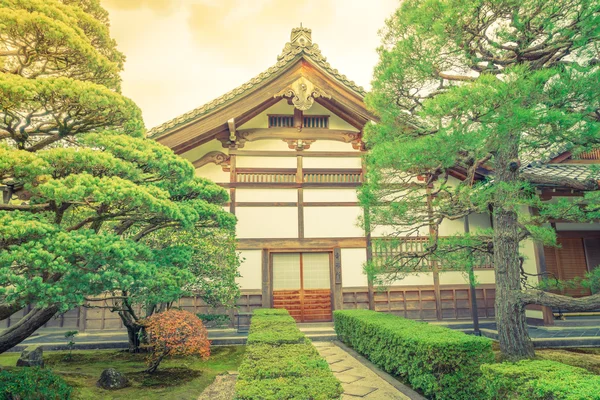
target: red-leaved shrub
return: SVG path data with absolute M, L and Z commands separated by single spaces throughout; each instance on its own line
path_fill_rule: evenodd
M 152 351 L 150 355 L 147 359 L 148 369 L 145 371 L 151 373 L 156 370 L 163 358 L 169 355 L 198 356 L 206 360 L 210 355 L 210 344 L 207 331 L 202 322 L 196 315 L 188 311 L 176 310 L 168 310 L 151 316 L 145 320 L 144 324 L 146 331 L 149 345 Z

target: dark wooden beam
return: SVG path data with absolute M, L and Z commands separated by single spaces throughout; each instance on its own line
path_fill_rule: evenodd
M 237 248 L 239 250 L 267 249 L 294 250 L 300 250 L 331 249 L 336 247 L 343 248 L 366 248 L 366 239 L 361 237 L 356 238 L 326 238 L 282 239 L 276 238 L 254 239 L 238 239 Z

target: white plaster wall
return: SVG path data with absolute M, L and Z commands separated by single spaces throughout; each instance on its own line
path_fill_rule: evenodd
M 361 157 L 348 157 L 344 158 L 326 157 L 303 157 L 303 168 L 348 168 L 352 169 L 361 168 Z
M 491 227 L 490 215 L 488 214 L 472 214 L 470 215 L 469 216 L 469 220 L 470 228 L 471 232 L 474 232 L 479 229 L 487 229 Z
M 245 156 L 241 156 L 236 158 L 236 167 L 239 168 L 297 168 L 297 157 L 263 157 Z
M 262 250 L 244 250 L 240 252 L 243 260 L 240 266 L 239 271 L 242 277 L 236 278 L 236 281 L 242 290 L 255 289 L 262 289 L 262 279 L 261 275 L 262 271 Z
M 241 188 L 236 188 L 236 202 L 297 202 L 298 198 L 298 193 L 297 189 L 279 189 L 275 188 L 263 189 Z
M 326 140 L 317 140 L 311 144 L 309 149 L 304 151 L 305 153 L 309 153 L 312 151 L 328 151 L 351 152 L 355 152 L 356 154 L 360 154 L 360 152 L 352 147 L 352 144 L 338 141 Z
M 451 236 L 464 233 L 464 219 L 458 219 L 456 220 L 445 220 L 440 224 L 439 229 L 439 236 Z
M 277 103 L 247 122 L 239 126 L 238 129 L 263 128 L 268 128 L 268 114 L 276 114 L 293 115 L 294 111 L 294 107 L 287 104 L 287 100 L 283 99 Z
M 537 255 L 535 249 L 533 240 L 523 240 L 520 245 L 520 253 L 525 259 L 523 264 L 523 268 L 525 272 L 532 274 L 537 274 Z M 528 281 L 533 285 L 537 284 L 539 280 L 537 276 L 529 276 Z
M 469 285 L 468 274 L 458 271 L 447 271 L 443 272 L 440 272 L 439 276 L 440 278 L 440 284 L 444 285 L 462 284 Z M 494 270 L 485 271 L 475 271 L 476 280 L 478 285 L 483 284 L 494 284 Z
M 238 219 L 237 230 L 237 238 L 298 238 L 298 213 L 296 207 L 236 207 L 236 215 Z
M 368 284 L 367 276 L 363 273 L 363 267 L 366 262 L 366 249 L 362 248 L 363 249 L 341 249 L 342 280 L 342 287 L 366 287 Z
M 223 171 L 222 166 L 211 163 L 209 163 L 195 170 L 195 175 L 197 176 L 206 178 L 218 183 L 228 183 L 230 179 L 230 173 Z
M 538 310 L 526 310 L 526 317 L 529 318 L 538 319 L 542 319 L 544 318 L 543 313 L 542 311 Z
M 245 142 L 244 147 L 239 150 L 247 151 L 287 151 L 291 153 L 290 154 L 298 152 L 294 149 L 290 149 L 287 143 L 280 139 L 267 139 L 263 140 L 259 140 L 250 142 Z
M 228 149 L 224 148 L 219 140 L 214 139 L 206 143 L 191 150 L 181 154 L 181 156 L 191 162 L 198 160 L 203 156 L 209 152 L 214 151 L 219 151 L 228 154 Z
M 362 208 L 358 207 L 304 207 L 304 229 L 306 238 L 334 237 L 364 237 L 364 231 L 357 226 L 358 217 L 362 214 Z
M 353 131 L 358 132 L 358 130 L 336 115 L 321 105 L 315 102 L 312 107 L 308 110 L 304 111 L 304 115 L 329 115 L 329 129 L 349 130 Z
M 320 189 L 306 188 L 303 190 L 304 202 L 358 202 L 356 189 L 351 188 L 329 189 Z
M 421 273 L 413 273 L 409 274 L 403 278 L 390 283 L 388 282 L 388 286 L 429 286 L 433 285 L 433 276 L 431 272 L 423 272 Z

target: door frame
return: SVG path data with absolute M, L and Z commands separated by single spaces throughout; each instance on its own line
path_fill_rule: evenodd
M 268 261 L 269 280 L 270 294 L 269 292 L 270 302 L 273 308 L 274 300 L 273 269 L 273 254 L 290 253 L 328 253 L 329 263 L 330 293 L 329 299 L 332 312 L 335 311 L 334 302 L 335 281 L 333 259 L 334 249 L 330 248 L 319 248 L 315 249 L 267 249 Z M 304 283 L 303 280 L 303 272 L 302 259 L 301 261 L 300 273 L 301 275 L 301 286 L 300 290 L 303 290 Z

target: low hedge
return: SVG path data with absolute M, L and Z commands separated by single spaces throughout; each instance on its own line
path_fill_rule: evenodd
M 53 373 L 51 370 L 34 367 L 19 367 L 8 370 L 4 370 L 0 371 L 0 398 L 6 400 L 66 400 L 71 399 L 72 389 L 61 377 Z
M 297 329 L 295 321 L 286 311 L 286 314 L 276 313 L 268 314 L 270 310 L 259 313 L 254 313 L 252 319 L 247 344 L 268 344 L 272 345 L 285 344 L 294 344 L 303 342 L 306 336 Z M 278 312 L 281 310 L 275 310 Z
M 245 358 L 239 368 L 239 373 L 236 385 L 236 400 L 259 400 L 308 399 L 322 400 L 337 399 L 341 396 L 342 390 L 340 383 L 333 375 L 327 363 L 318 353 L 312 344 L 297 328 L 294 319 L 290 317 L 286 310 L 262 309 L 255 311 L 252 319 Z
M 493 362 L 492 341 L 486 338 L 472 336 L 446 328 L 382 313 L 366 310 L 334 311 L 335 331 L 340 339 L 389 373 L 400 376 L 409 382 L 413 388 L 420 390 L 429 398 L 446 400 L 457 399 L 471 400 L 481 398 L 480 365 Z
M 483 378 L 486 383 L 486 391 L 488 400 L 520 399 L 529 400 L 600 400 L 600 376 L 591 373 L 584 369 L 548 360 L 525 360 L 515 363 L 507 363 L 483 365 L 481 369 L 483 373 Z

